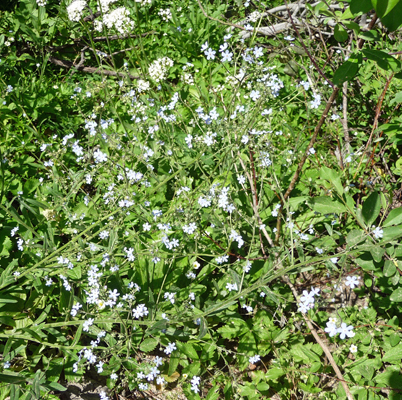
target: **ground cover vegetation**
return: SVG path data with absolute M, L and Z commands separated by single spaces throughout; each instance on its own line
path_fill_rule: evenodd
M 1 169 L 0 216 L 0 399 L 61 399 L 72 381 L 94 381 L 103 387 L 98 398 L 202 399 L 402 399 L 401 357 L 402 193 L 401 117 L 402 87 L 401 40 L 402 0 L 303 1 L 292 3 L 278 1 L 50 0 L 25 0 L 2 3 L 0 14 Z

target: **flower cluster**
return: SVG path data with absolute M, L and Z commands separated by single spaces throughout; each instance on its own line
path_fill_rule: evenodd
M 173 61 L 168 57 L 164 57 L 156 60 L 149 66 L 148 71 L 150 76 L 155 82 L 159 82 L 166 79 L 167 77 L 168 70 L 173 66 Z
M 311 291 L 309 292 L 306 290 L 304 290 L 299 302 L 298 307 L 298 311 L 302 312 L 303 313 L 307 313 L 308 310 L 314 308 L 315 298 L 314 296 L 319 295 L 320 288 L 311 288 Z
M 347 324 L 343 322 L 338 327 L 337 322 L 337 318 L 333 317 L 332 316 L 329 320 L 326 325 L 325 332 L 327 332 L 328 333 L 330 337 L 334 337 L 335 335 L 339 333 L 341 339 L 345 339 L 346 336 L 350 338 L 354 337 L 355 336 L 355 332 L 353 332 L 353 326 L 351 325 L 347 326 Z
M 68 17 L 70 21 L 74 22 L 78 22 L 81 19 L 83 12 L 84 9 L 87 5 L 86 1 L 82 0 L 74 0 L 67 8 Z

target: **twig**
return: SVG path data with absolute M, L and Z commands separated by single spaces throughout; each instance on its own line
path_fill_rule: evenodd
M 292 25 L 298 37 L 303 48 L 307 54 L 313 64 L 322 77 L 334 88 L 335 86 L 333 82 L 328 78 L 326 76 L 319 66 L 318 65 L 305 45 L 303 40 L 293 20 L 290 10 L 288 10 L 288 14 Z M 285 1 L 286 6 L 287 4 L 286 0 Z
M 327 101 L 325 109 L 314 131 L 314 133 L 306 150 L 305 153 L 299 163 L 287 190 L 283 196 L 283 200 L 287 199 L 294 188 L 299 176 L 302 169 L 306 161 L 309 154 L 309 151 L 313 146 L 317 138 L 319 132 L 327 117 L 329 111 L 339 91 L 339 87 L 335 87 L 328 101 Z M 279 210 L 277 221 L 277 230 L 275 240 L 276 245 L 279 240 L 280 231 L 281 223 L 281 213 Z
M 102 75 L 128 77 L 131 79 L 140 79 L 140 77 L 138 76 L 134 76 L 128 73 L 117 72 L 93 67 L 88 67 L 80 65 L 74 65 L 74 63 L 70 61 L 65 60 L 61 60 L 53 57 L 49 57 L 49 61 L 56 65 L 66 68 L 74 68 L 78 70 L 83 72 L 94 73 Z
M 346 80 L 343 84 L 342 93 L 343 98 L 342 99 L 342 103 L 343 119 L 341 120 L 345 139 L 347 152 L 350 153 L 350 139 L 348 127 L 347 111 L 348 101 L 347 95 L 348 83 Z
M 387 81 L 381 95 L 376 107 L 376 112 L 371 132 L 369 138 L 367 142 L 360 161 L 355 173 L 353 179 L 355 179 L 361 165 L 365 156 L 365 154 L 369 146 L 370 145 L 375 131 L 378 126 L 378 122 L 382 105 L 382 104 L 391 81 L 394 76 L 393 72 Z

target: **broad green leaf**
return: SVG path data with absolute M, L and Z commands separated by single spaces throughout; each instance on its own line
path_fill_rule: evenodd
M 371 0 L 351 0 L 350 4 L 350 8 L 352 12 L 352 13 L 357 14 L 361 12 L 362 13 L 366 13 L 372 9 L 373 7 Z
M 385 26 L 388 30 L 393 31 L 397 30 L 402 24 L 402 1 L 399 1 L 392 10 L 390 13 L 389 11 L 387 15 L 386 15 L 381 18 L 381 21 Z M 376 0 L 379 1 L 387 1 L 385 0 Z
M 402 388 L 402 375 L 400 371 L 400 366 L 396 365 L 389 365 L 384 372 L 377 375 L 376 375 L 374 379 L 376 383 L 382 386 L 389 387 L 401 390 Z
M 279 368 L 272 368 L 267 371 L 266 376 L 265 376 L 267 380 L 270 380 L 275 381 L 286 373 L 283 369 Z
M 402 302 L 402 288 L 396 288 L 398 289 L 394 290 L 390 297 L 390 300 L 393 302 Z
M 384 264 L 384 267 L 383 272 L 385 277 L 390 277 L 394 275 L 396 271 L 396 267 L 393 261 L 391 260 L 386 260 Z
M 343 189 L 343 185 L 342 185 L 339 173 L 336 171 L 327 167 L 322 167 L 320 171 L 320 175 L 322 178 L 327 180 L 333 184 L 339 195 L 342 195 L 344 190 Z
M 383 224 L 383 227 L 387 227 L 393 225 L 397 225 L 402 223 L 402 207 L 401 207 L 391 210 L 388 216 Z
M 381 200 L 379 195 L 378 192 L 374 192 L 363 202 L 362 215 L 364 220 L 367 225 L 367 226 L 371 226 L 379 215 L 381 208 Z
M 140 350 L 144 352 L 150 352 L 154 350 L 158 344 L 158 342 L 156 339 L 152 338 L 146 338 L 140 345 Z
M 315 198 L 312 199 L 313 205 L 313 210 L 319 212 L 323 214 L 333 214 L 331 213 L 339 214 L 347 211 L 346 207 L 341 203 L 326 196 L 323 196 Z
M 362 61 L 362 57 L 360 53 L 358 56 L 352 56 L 339 67 L 335 72 L 333 78 L 334 85 L 341 86 L 345 81 L 349 81 L 353 79 L 357 73 L 360 65 Z
M 400 344 L 396 346 L 385 352 L 385 353 L 382 358 L 383 362 L 391 362 L 391 363 L 395 362 L 399 363 L 401 361 L 402 357 L 402 344 Z
M 381 18 L 385 16 L 392 11 L 395 6 L 401 1 L 399 0 L 371 0 L 373 6 L 379 18 L 380 17 Z
M 177 346 L 180 351 L 187 356 L 193 360 L 198 360 L 199 358 L 198 354 L 194 347 L 191 343 L 185 343 L 177 342 Z
M 396 93 L 395 97 L 388 103 L 391 105 L 393 105 L 395 103 L 402 103 L 402 92 L 398 92 L 399 93 Z
M 335 40 L 337 40 L 339 42 L 343 42 L 347 40 L 349 36 L 346 30 L 339 24 L 337 24 L 334 29 L 334 34 Z
M 361 230 L 352 230 L 347 236 L 346 241 L 349 247 L 352 247 L 364 241 L 367 237 L 367 235 Z
M 385 70 L 389 71 L 398 72 L 401 68 L 401 62 L 397 59 L 391 55 L 390 55 L 385 52 L 378 50 L 367 49 L 363 51 L 364 56 L 371 60 L 376 62 L 379 67 Z

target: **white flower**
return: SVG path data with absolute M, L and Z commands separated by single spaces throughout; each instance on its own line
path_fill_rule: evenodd
M 359 285 L 359 279 L 361 279 L 357 276 L 347 276 L 345 283 L 345 285 L 351 287 L 349 288 L 353 289 Z
M 258 355 L 256 355 L 249 358 L 249 363 L 252 364 L 256 364 L 259 360 L 260 362 L 260 356 Z
M 338 333 L 340 333 L 340 337 L 341 339 L 345 339 L 346 336 L 351 337 L 355 336 L 355 333 L 351 330 L 353 330 L 353 326 L 349 325 L 348 327 L 346 324 L 347 323 L 342 323 L 340 327 L 337 330 Z
M 129 18 L 130 12 L 124 7 L 120 7 L 107 14 L 103 14 L 103 22 L 109 29 L 113 27 L 121 34 L 127 33 L 134 28 L 134 22 Z
M 173 351 L 177 349 L 176 344 L 174 343 L 168 343 L 167 347 L 164 349 L 164 353 L 168 355 L 172 353 Z
M 89 327 L 92 325 L 93 325 L 94 320 L 93 318 L 89 318 L 88 320 L 83 323 L 83 331 L 87 332 L 89 331 Z
M 335 257 L 334 257 L 330 259 L 331 262 L 335 264 L 338 262 L 339 258 Z
M 214 60 L 215 58 L 216 51 L 212 50 L 214 49 L 208 48 L 204 53 L 207 58 L 207 60 L 212 60 L 210 59 Z
M 381 227 L 377 227 L 371 232 L 373 233 L 375 238 L 378 239 L 382 238 L 383 236 L 383 229 L 379 228 Z
M 86 1 L 82 0 L 75 0 L 67 7 L 68 19 L 69 17 L 70 21 L 77 22 L 81 19 L 83 11 L 87 4 Z
M 330 338 L 331 337 L 335 336 L 338 332 L 338 330 L 335 323 L 334 323 L 330 321 L 326 323 L 328 324 L 327 325 L 325 329 L 325 332 L 329 333 Z
M 349 349 L 351 353 L 356 353 L 358 350 L 357 346 L 353 344 L 352 344 Z
M 259 100 L 257 99 L 260 98 L 260 92 L 257 90 L 252 90 L 250 94 L 250 98 L 254 101 L 255 101 Z

